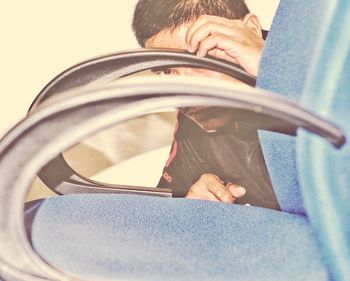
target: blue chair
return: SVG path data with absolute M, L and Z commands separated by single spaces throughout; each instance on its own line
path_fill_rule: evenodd
M 350 87 L 347 81 L 349 77 L 349 60 L 350 32 L 344 27 L 348 26 L 349 5 L 348 1 L 308 1 L 300 4 L 296 1 L 290 1 L 289 5 L 285 6 L 281 3 L 274 20 L 274 24 L 280 27 L 274 31 L 272 40 L 267 40 L 266 47 L 270 51 L 265 53 L 261 63 L 270 67 L 262 68 L 256 86 L 285 95 L 291 100 L 298 101 L 307 108 L 337 122 L 349 139 L 349 126 L 347 122 L 349 115 L 349 97 Z M 345 145 L 341 150 L 334 150 L 318 139 L 303 132 L 299 132 L 300 136 L 295 139 L 285 135 L 260 132 L 260 136 L 265 158 L 277 197 L 282 210 L 299 214 L 306 214 L 317 233 L 326 262 L 335 280 L 346 280 L 350 278 L 350 230 L 346 219 L 350 213 L 350 204 L 346 203 L 349 198 L 350 157 L 349 144 Z M 285 20 L 286 13 L 294 16 L 289 20 Z M 283 46 L 279 41 L 275 38 L 283 38 Z M 280 167 L 287 167 L 288 175 Z M 313 17 L 308 17 L 311 10 Z
M 212 87 L 203 88 L 198 85 L 187 85 L 187 95 L 182 94 L 178 84 L 160 84 L 140 85 L 136 83 L 131 87 L 106 87 L 93 91 L 64 94 L 57 102 L 31 115 L 0 141 L 0 173 L 3 179 L 0 190 L 0 224 L 5 231 L 1 232 L 0 273 L 4 280 L 86 280 L 136 280 L 227 280 L 347 280 L 349 276 L 350 229 L 346 219 L 350 213 L 349 196 L 349 144 L 334 126 L 282 98 L 259 91 L 243 92 Z M 154 99 L 158 106 L 173 104 L 212 104 L 234 107 L 238 105 L 249 111 L 258 111 L 275 118 L 282 118 L 308 131 L 300 130 L 297 138 L 269 132 L 260 133 L 264 153 L 275 190 L 283 212 L 253 207 L 181 199 L 113 194 L 86 194 L 66 195 L 45 200 L 37 211 L 31 229 L 31 246 L 25 236 L 22 212 L 26 189 L 36 172 L 61 151 L 85 135 L 108 125 L 142 113 L 155 107 Z M 296 94 L 303 93 L 301 101 L 304 106 L 337 123 L 349 138 L 349 127 L 345 123 L 349 114 L 349 87 L 346 81 L 350 63 L 350 34 L 346 30 L 350 9 L 350 3 L 343 1 L 301 3 L 297 1 L 281 1 L 278 11 L 268 38 L 257 85 L 262 88 L 275 87 L 280 94 L 292 94 L 295 102 L 299 100 Z M 306 22 L 293 12 L 323 15 L 321 24 L 317 24 L 318 17 Z M 311 34 L 319 38 L 314 40 L 307 31 L 307 24 L 320 29 Z M 83 121 L 87 121 L 75 126 L 70 120 Z M 333 146 L 321 139 L 320 135 L 328 138 Z M 294 74 L 300 75 L 300 79 L 293 81 Z M 334 61 L 335 55 L 344 59 Z M 281 43 L 291 40 L 293 45 Z M 140 98 L 130 101 L 132 95 Z M 293 36 L 287 31 L 294 28 Z M 299 41 L 291 39 L 295 34 Z M 16 170 L 20 176 L 13 175 Z
M 318 45 L 316 57 L 312 62 L 312 71 L 308 78 L 301 101 L 303 105 L 314 109 L 318 114 L 336 121 L 347 137 L 347 144 L 340 150 L 335 150 L 320 140 L 304 132 L 300 132 L 300 136 L 297 140 L 297 161 L 300 184 L 307 213 L 312 224 L 318 236 L 326 262 L 332 273 L 335 280 L 346 280 L 350 278 L 350 226 L 349 222 L 350 208 L 350 183 L 350 127 L 348 121 L 350 117 L 350 87 L 349 83 L 350 71 L 350 33 L 346 28 L 349 24 L 350 3 L 346 1 L 341 1 L 332 7 L 333 20 L 328 29 L 324 28 L 324 39 Z M 334 34 L 339 34 L 336 39 Z

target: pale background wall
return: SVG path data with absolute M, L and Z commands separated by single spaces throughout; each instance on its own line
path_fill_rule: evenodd
M 137 0 L 126 0 L 122 1 L 110 0 L 97 1 L 71 0 L 34 0 L 30 1 L 18 0 L 0 1 L 0 33 L 1 37 L 0 56 L 0 136 L 4 134 L 9 128 L 25 115 L 28 108 L 34 98 L 43 86 L 57 74 L 66 68 L 81 61 L 92 57 L 125 49 L 137 48 L 138 46 L 132 34 L 130 27 L 133 10 Z M 260 18 L 264 28 L 268 27 L 279 0 L 247 0 L 247 3 Z

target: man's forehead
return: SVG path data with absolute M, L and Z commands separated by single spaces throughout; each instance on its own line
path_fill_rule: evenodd
M 160 32 L 150 38 L 146 41 L 145 46 L 148 48 L 168 48 L 183 49 L 187 49 L 187 45 L 185 40 L 187 31 L 190 25 L 188 22 L 187 24 L 183 24 L 178 27 L 167 29 Z

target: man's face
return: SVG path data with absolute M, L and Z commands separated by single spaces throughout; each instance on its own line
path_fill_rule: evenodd
M 215 131 L 225 126 L 232 121 L 232 115 L 229 109 L 214 107 L 206 107 L 202 106 L 200 107 L 194 107 L 180 108 L 181 111 L 188 117 L 194 121 L 201 127 L 208 132 Z M 183 25 L 179 28 L 170 31 L 168 30 L 162 31 L 152 37 L 146 41 L 145 46 L 147 48 L 169 48 L 174 49 L 187 50 L 187 45 L 185 39 L 186 33 L 191 23 Z M 185 75 L 189 76 L 212 77 L 233 81 L 234 83 L 243 84 L 242 82 L 238 81 L 227 75 L 213 71 L 204 69 L 192 68 L 171 68 L 163 71 L 163 75 Z

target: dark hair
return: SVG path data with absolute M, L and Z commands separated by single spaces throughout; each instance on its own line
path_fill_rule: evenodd
M 161 31 L 178 27 L 183 24 L 196 19 L 202 15 L 211 15 L 223 17 L 230 19 L 242 19 L 249 11 L 244 1 L 245 0 L 139 0 L 136 6 L 133 19 L 132 27 L 139 44 L 144 47 L 147 40 Z

